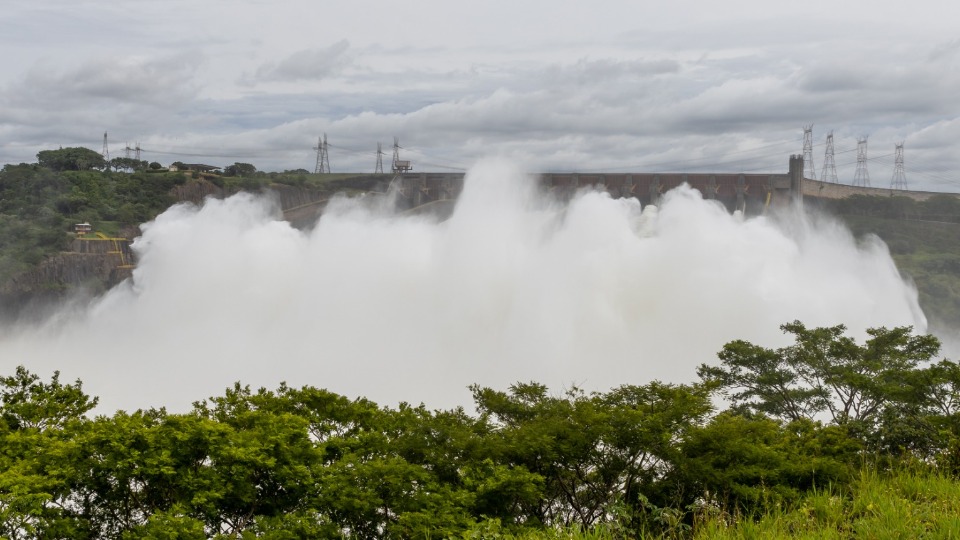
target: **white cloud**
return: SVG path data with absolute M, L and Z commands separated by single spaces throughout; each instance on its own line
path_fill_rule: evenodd
M 29 161 L 45 144 L 87 141 L 97 147 L 103 130 L 130 135 L 170 152 L 194 152 L 192 147 L 209 148 L 212 156 L 241 154 L 263 169 L 284 169 L 310 163 L 309 149 L 322 132 L 354 152 L 330 155 L 344 168 L 368 168 L 366 150 L 399 135 L 424 162 L 444 160 L 467 164 L 484 152 L 519 154 L 540 168 L 609 167 L 650 162 L 639 156 L 703 157 L 751 142 L 757 148 L 799 136 L 801 125 L 816 123 L 818 143 L 829 128 L 841 135 L 876 134 L 871 143 L 884 148 L 886 136 L 911 139 L 922 129 L 955 118 L 955 96 L 960 94 L 956 30 L 947 21 L 959 8 L 942 5 L 938 13 L 885 4 L 867 10 L 816 0 L 802 12 L 752 0 L 727 2 L 722 11 L 697 0 L 651 7 L 617 0 L 597 9 L 570 2 L 519 5 L 495 0 L 467 8 L 430 0 L 404 7 L 368 0 L 333 6 L 298 0 L 279 3 L 247 1 L 178 2 L 173 9 L 148 3 L 120 14 L 103 0 L 92 0 L 81 7 L 62 1 L 54 9 L 18 0 L 0 15 L 0 20 L 32 31 L 0 35 L 4 48 L 17 51 L 0 77 L 0 121 L 5 137 L 19 144 L 0 146 L 0 160 Z M 934 130 L 923 135 L 924 146 L 935 146 L 942 167 L 960 167 L 960 141 L 933 138 Z M 780 166 L 796 148 L 780 147 L 744 167 Z M 91 24 L 67 25 L 74 15 Z M 731 161 L 722 152 L 713 161 Z
M 286 81 L 290 82 L 320 80 L 339 74 L 346 66 L 350 65 L 352 59 L 349 53 L 350 45 L 347 40 L 341 40 L 327 47 L 296 51 L 278 62 L 269 62 L 262 65 L 257 69 L 255 76 L 244 80 L 244 84 L 252 84 L 257 81 Z

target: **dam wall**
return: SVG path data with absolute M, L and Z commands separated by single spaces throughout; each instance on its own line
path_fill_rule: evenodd
M 720 202 L 730 210 L 756 214 L 771 206 L 782 206 L 799 197 L 802 190 L 803 169 L 802 156 L 791 156 L 786 174 L 712 173 L 545 173 L 537 175 L 539 183 L 547 190 L 562 198 L 572 197 L 578 190 L 587 188 L 604 190 L 614 197 L 635 197 L 644 204 L 658 204 L 664 193 L 683 184 L 700 191 L 704 198 Z M 411 209 L 437 201 L 456 199 L 463 188 L 464 177 L 462 173 L 425 173 L 404 173 L 394 180 L 399 183 L 399 206 L 401 210 Z

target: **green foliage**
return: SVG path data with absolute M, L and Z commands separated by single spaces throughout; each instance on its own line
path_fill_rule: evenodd
M 698 372 L 702 379 L 718 382 L 737 408 L 769 414 L 789 421 L 810 420 L 824 413 L 837 425 L 853 424 L 856 429 L 872 430 L 879 422 L 887 409 L 894 408 L 924 407 L 934 381 L 927 364 L 939 350 L 939 341 L 931 335 L 912 335 L 910 327 L 868 329 L 869 338 L 862 347 L 843 334 L 845 326 L 808 329 L 798 321 L 780 326 L 782 330 L 794 336 L 795 345 L 773 350 L 739 340 L 728 343 L 719 354 L 721 366 L 700 365 Z
M 885 530 L 952 534 L 958 523 L 936 509 L 956 514 L 960 493 L 957 482 L 938 475 L 960 472 L 960 367 L 949 361 L 927 363 L 938 343 L 903 328 L 871 330 L 864 345 L 843 336 L 843 327 L 809 329 L 796 321 L 784 326 L 797 343 L 774 351 L 737 340 L 726 345 L 718 367 L 701 366 L 702 383 L 693 385 L 650 384 L 590 393 L 574 388 L 556 396 L 538 383 L 518 383 L 505 391 L 473 386 L 477 415 L 459 408 L 440 412 L 406 404 L 392 409 L 311 387 L 252 390 L 239 384 L 179 415 L 153 409 L 88 418 L 97 401 L 84 394 L 79 382 L 63 385 L 55 373 L 48 383 L 23 368 L 0 380 L 0 536 L 14 538 L 689 538 L 705 534 L 763 536 L 800 532 L 811 538 L 825 531 L 872 537 Z M 726 391 L 734 406 L 713 416 L 712 394 Z M 910 471 L 889 477 L 872 471 Z
M 826 487 L 811 491 L 794 504 L 764 513 L 755 520 L 742 515 L 726 513 L 704 521 L 692 537 L 697 539 L 788 538 L 955 538 L 960 534 L 960 482 L 927 470 L 912 470 L 908 468 L 899 468 L 886 475 L 866 468 L 846 489 Z
M 802 494 L 819 485 L 847 483 L 852 475 L 852 465 L 858 458 L 861 446 L 840 427 L 824 427 L 814 422 L 799 420 L 785 425 L 763 416 L 746 417 L 730 412 L 717 416 L 707 425 L 694 431 L 682 447 L 683 462 L 680 473 L 686 486 L 698 486 L 694 493 L 710 493 L 708 502 L 717 506 L 751 515 L 798 499 Z
M 568 525 L 574 523 L 590 526 L 607 518 L 617 501 L 639 506 L 637 495 L 642 491 L 651 489 L 672 469 L 677 458 L 677 442 L 711 410 L 706 386 L 675 386 L 655 382 L 643 387 L 624 386 L 605 394 L 585 394 L 574 387 L 563 397 L 551 397 L 542 385 L 532 383 L 513 385 L 508 393 L 473 387 L 474 397 L 481 415 L 490 417 L 496 428 L 491 446 L 496 451 L 496 459 L 512 467 L 524 469 L 543 477 L 543 493 L 536 498 L 503 497 L 519 515 L 505 513 L 485 514 L 511 523 L 533 518 L 539 523 Z
M 42 261 L 46 258 L 68 247 L 74 223 L 89 222 L 98 230 L 110 229 L 115 231 L 122 226 L 132 226 L 148 221 L 175 202 L 170 193 L 171 189 L 185 181 L 183 174 L 163 172 L 148 174 L 144 171 L 129 174 L 86 170 L 64 169 L 58 172 L 38 165 L 6 165 L 0 172 L 0 283 Z
M 833 212 L 841 215 L 864 216 L 892 219 L 930 221 L 939 221 L 960 223 L 960 198 L 950 194 L 935 195 L 923 201 L 918 201 L 909 197 L 899 196 L 878 196 L 857 194 L 841 199 L 824 201 L 823 204 Z
M 143 170 L 148 167 L 148 162 L 125 157 L 118 157 L 110 160 L 110 166 L 114 168 L 114 170 L 119 172 L 121 170 L 130 171 Z
M 254 165 L 247 163 L 241 163 L 237 162 L 224 168 L 224 175 L 230 177 L 236 176 L 239 177 L 248 177 L 253 175 L 258 171 Z
M 960 198 L 953 195 L 946 194 L 934 196 L 923 202 L 897 197 L 857 196 L 835 201 L 820 201 L 832 213 L 839 215 L 857 236 L 877 235 L 887 244 L 900 272 L 915 282 L 919 293 L 919 302 L 934 329 L 952 330 L 960 326 Z
M 43 383 L 38 376 L 27 371 L 23 366 L 18 366 L 13 376 L 0 377 L 0 417 L 8 429 L 18 430 L 33 429 L 64 428 L 68 422 L 79 419 L 96 406 L 98 399 L 87 396 L 82 390 L 82 385 L 79 380 L 72 384 L 63 385 L 59 380 L 59 372 L 54 372 L 50 383 Z
M 37 156 L 39 166 L 55 171 L 66 171 L 70 170 L 77 171 L 95 169 L 105 169 L 107 164 L 103 157 L 98 153 L 90 149 L 79 147 L 69 147 L 56 150 L 48 150 L 40 151 Z

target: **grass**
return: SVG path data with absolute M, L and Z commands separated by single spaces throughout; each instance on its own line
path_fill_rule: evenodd
M 786 538 L 792 539 L 835 538 L 900 538 L 904 539 L 925 538 L 960 538 L 960 481 L 934 473 L 905 470 L 890 475 L 868 470 L 863 472 L 847 494 L 830 489 L 816 490 L 807 494 L 793 509 L 772 511 L 757 520 L 741 519 L 726 521 L 719 519 L 709 521 L 696 530 L 695 539 L 713 539 Z
M 960 483 L 956 479 L 920 468 L 913 470 L 909 468 L 891 473 L 864 470 L 851 487 L 842 491 L 829 487 L 812 490 L 789 508 L 777 507 L 756 518 L 718 511 L 702 518 L 696 518 L 692 529 L 682 533 L 655 535 L 626 533 L 613 523 L 587 531 L 576 529 L 541 530 L 517 533 L 504 532 L 495 521 L 482 524 L 462 535 L 460 539 L 541 540 L 565 539 L 571 540 L 658 539 L 688 538 L 697 540 L 804 539 L 960 539 Z

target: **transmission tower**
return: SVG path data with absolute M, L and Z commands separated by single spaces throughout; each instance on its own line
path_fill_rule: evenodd
M 316 148 L 317 152 L 316 164 L 315 169 L 315 173 L 331 173 L 330 168 L 328 154 L 328 146 L 326 134 L 323 134 L 323 136 L 318 138 L 318 144 Z
M 805 176 L 812 175 L 812 179 L 816 179 L 816 171 L 813 160 L 813 137 L 812 132 L 813 124 L 803 127 L 803 157 Z
M 382 158 L 383 154 L 382 147 L 381 143 L 377 142 L 377 156 L 375 172 L 374 174 L 383 174 L 383 169 Z
M 131 158 L 131 153 L 132 149 L 129 145 L 129 143 L 127 143 L 124 149 L 124 156 L 127 160 Z
M 103 137 L 103 147 L 101 153 L 105 161 L 110 161 L 108 145 L 108 136 L 105 130 Z
M 135 160 L 139 162 L 141 159 L 141 148 L 139 142 L 137 142 L 134 151 L 135 149 Z
M 400 149 L 398 137 L 394 137 L 392 167 L 395 172 L 397 168 L 397 164 L 399 160 L 399 149 Z
M 853 184 L 853 186 L 870 187 L 869 174 L 867 168 L 867 136 L 858 138 L 857 157 L 857 164 Z
M 398 137 L 394 137 L 392 170 L 394 174 L 407 172 L 413 169 L 409 160 L 400 160 L 399 151 L 401 149 Z
M 833 133 L 832 131 L 827 134 L 825 156 L 823 167 L 821 174 L 820 180 L 825 182 L 838 183 L 838 179 L 836 171 L 834 152 L 834 142 Z
M 908 188 L 905 175 L 904 162 L 904 142 L 895 145 L 895 167 L 891 182 L 891 189 L 902 190 L 907 190 Z

